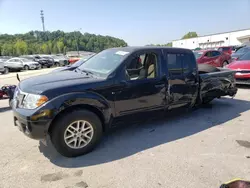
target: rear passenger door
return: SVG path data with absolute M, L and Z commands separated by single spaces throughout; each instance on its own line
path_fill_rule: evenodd
M 168 84 L 167 94 L 169 109 L 176 108 L 183 106 L 192 104 L 194 98 L 197 94 L 198 89 L 197 71 L 196 64 L 192 63 L 192 59 L 195 63 L 195 59 L 193 60 L 191 55 L 190 54 L 182 53 L 176 53 L 165 51 L 165 55 L 167 64 Z

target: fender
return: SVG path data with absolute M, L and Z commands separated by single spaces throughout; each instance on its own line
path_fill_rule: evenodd
M 105 125 L 106 124 L 110 124 L 109 123 L 113 114 L 112 107 L 111 109 L 111 104 L 112 102 L 107 101 L 104 97 L 94 92 L 88 91 L 84 92 L 76 92 L 64 94 L 50 100 L 50 102 L 53 107 L 53 119 L 61 112 L 67 109 L 68 108 L 75 106 L 86 105 L 93 107 L 99 111 L 103 116 Z M 49 124 L 47 128 L 49 128 Z

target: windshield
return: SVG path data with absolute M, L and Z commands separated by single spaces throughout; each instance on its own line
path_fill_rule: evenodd
M 248 48 L 241 48 L 235 52 L 238 53 L 245 53 L 249 51 L 250 51 L 250 49 Z
M 248 52 L 245 54 L 240 58 L 238 59 L 241 60 L 250 60 L 250 52 Z
M 107 77 L 112 71 L 116 69 L 127 56 L 129 53 L 130 52 L 123 51 L 116 49 L 109 49 L 101 52 L 89 59 L 78 68 L 81 70 L 90 71 L 97 75 L 98 76 L 103 77 Z
M 204 52 L 194 52 L 195 58 L 197 59 L 201 57 L 203 53 Z

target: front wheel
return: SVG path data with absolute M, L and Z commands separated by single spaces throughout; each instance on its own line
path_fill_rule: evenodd
M 55 67 L 59 67 L 60 65 L 57 61 L 55 64 Z
M 26 71 L 30 69 L 29 68 L 26 64 L 24 67 L 24 71 L 25 69 Z
M 55 123 L 52 128 L 51 133 L 51 140 L 54 146 L 58 152 L 62 155 L 66 157 L 76 157 L 87 153 L 93 150 L 98 143 L 99 143 L 102 136 L 102 124 L 98 116 L 90 111 L 84 110 L 77 110 L 70 113 L 64 115 L 59 118 Z

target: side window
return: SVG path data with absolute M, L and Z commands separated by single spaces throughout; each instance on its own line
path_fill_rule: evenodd
M 15 61 L 15 59 L 10 60 L 7 62 L 11 63 L 14 63 Z
M 125 72 L 127 80 L 132 80 L 149 79 L 157 77 L 158 58 L 157 54 L 153 53 L 147 53 L 143 54 L 136 56 L 127 64 Z
M 171 53 L 167 54 L 167 58 L 168 70 L 171 75 L 182 75 L 182 61 L 181 56 L 183 55 L 179 54 L 172 54 L 174 53 L 170 54 Z
M 221 55 L 220 54 L 220 52 L 218 51 L 213 51 L 212 54 L 213 57 Z
M 206 52 L 205 56 L 208 57 L 212 57 L 213 56 L 211 51 L 207 51 L 209 52 Z
M 173 54 L 167 54 L 168 67 L 168 71 L 171 77 L 172 76 L 182 76 L 188 74 L 196 68 L 196 63 L 192 63 L 196 61 L 195 60 L 194 56 L 192 56 L 192 54 L 185 53 L 177 54 L 171 53 Z

